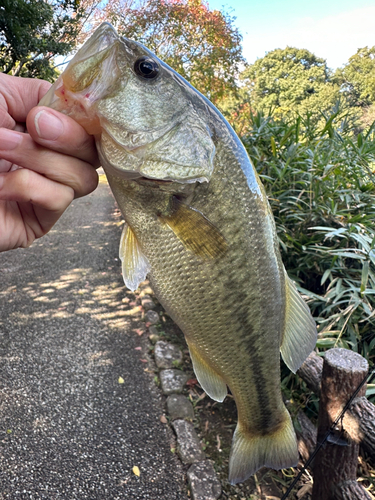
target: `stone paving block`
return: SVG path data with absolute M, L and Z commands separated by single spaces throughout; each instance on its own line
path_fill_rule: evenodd
M 155 308 L 156 306 L 150 295 L 145 294 L 141 299 L 141 304 L 145 311 L 151 310 Z
M 205 460 L 192 464 L 187 473 L 191 495 L 193 500 L 217 500 L 221 495 L 222 490 L 221 485 L 216 475 L 212 462 L 208 460 Z
M 189 377 L 187 374 L 180 370 L 174 369 L 168 369 L 164 370 L 161 370 L 160 374 L 159 374 L 161 385 L 162 390 L 164 394 L 169 395 L 175 393 L 181 393 Z
M 163 341 L 158 341 L 155 346 L 154 356 L 157 367 L 166 369 L 175 367 L 175 363 L 181 364 L 182 360 L 182 354 L 178 347 L 173 344 Z
M 200 461 L 204 460 L 205 455 L 202 449 L 200 441 L 198 437 L 192 424 L 184 420 L 175 420 L 172 424 L 177 436 L 178 453 L 182 462 L 185 464 L 191 464 Z
M 152 310 L 148 310 L 145 314 L 145 321 L 151 324 L 152 325 L 154 325 L 160 322 L 159 314 L 157 312 Z
M 173 394 L 167 397 L 167 407 L 168 413 L 172 420 L 181 419 L 188 419 L 193 420 L 194 416 L 194 411 L 192 403 L 188 399 L 188 398 L 183 395 L 179 394 Z
M 156 335 L 159 336 L 159 332 L 158 328 L 154 325 L 150 325 L 148 329 L 150 334 L 152 335 Z
M 153 344 L 155 344 L 160 338 L 160 336 L 155 334 L 150 334 L 149 337 L 150 342 Z
M 155 325 L 151 325 L 148 329 L 149 333 L 149 337 L 150 341 L 154 344 L 156 344 L 157 341 L 160 340 L 159 330 L 158 329 Z

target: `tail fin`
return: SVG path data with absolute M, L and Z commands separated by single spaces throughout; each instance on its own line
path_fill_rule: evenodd
M 247 479 L 263 466 L 275 469 L 279 469 L 296 466 L 299 458 L 296 437 L 290 416 L 285 407 L 285 418 L 283 424 L 274 432 L 264 435 L 253 435 L 248 432 L 243 432 L 238 423 L 233 437 L 233 441 L 229 463 L 229 482 L 234 485 Z

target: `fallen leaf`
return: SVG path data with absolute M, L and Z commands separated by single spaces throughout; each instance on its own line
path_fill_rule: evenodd
M 302 497 L 306 495 L 304 494 L 310 493 L 311 495 L 312 489 L 312 484 L 310 483 L 306 483 L 308 484 L 304 484 L 298 491 L 297 494 L 297 498 L 299 499 L 304 498 Z
M 205 398 L 207 395 L 204 391 L 198 398 L 197 401 L 198 402 Z
M 218 451 L 220 452 L 222 451 L 221 448 L 221 442 L 219 434 L 218 433 L 216 437 L 217 439 L 217 446 L 216 446 Z
M 135 329 L 134 331 L 140 336 L 144 334 L 145 332 L 145 330 L 141 329 Z
M 192 387 L 198 383 L 197 379 L 193 378 L 191 379 L 189 379 L 186 383 L 186 385 Z
M 167 424 L 166 423 L 168 422 L 165 416 L 163 414 L 160 418 L 161 423 Z
M 138 478 L 140 475 L 140 470 L 138 466 L 133 466 L 132 471 Z
M 121 384 L 125 383 L 124 382 L 124 379 L 120 376 L 118 379 L 118 383 Z

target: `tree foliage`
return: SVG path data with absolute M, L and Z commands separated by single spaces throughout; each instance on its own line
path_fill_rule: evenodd
M 350 105 L 355 106 L 366 107 L 375 103 L 375 46 L 370 48 L 366 47 L 358 49 L 356 53 L 350 57 L 348 62 L 343 69 L 337 70 L 337 77 L 342 86 L 342 89 L 349 101 Z
M 284 49 L 278 49 L 271 51 L 251 65 L 243 72 L 242 77 L 253 109 L 272 109 L 277 114 L 286 114 L 290 112 L 304 113 L 308 110 L 312 113 L 318 114 L 331 108 L 339 96 L 339 86 L 332 81 L 331 74 L 324 59 L 319 58 L 307 50 L 288 47 Z
M 149 0 L 145 3 L 136 5 L 132 2 L 114 0 L 110 0 L 104 9 L 97 16 L 97 20 L 108 20 L 115 26 L 120 34 L 142 43 L 184 77 L 195 87 L 216 103 L 230 90 L 236 88 L 236 78 L 238 74 L 240 65 L 244 63 L 242 55 L 241 41 L 242 37 L 233 23 L 234 19 L 227 14 L 216 10 L 210 10 L 205 0 Z
M 77 0 L 0 0 L 0 67 L 2 72 L 25 77 L 35 77 L 53 80 L 56 75 L 53 65 L 53 58 L 58 55 L 67 55 L 75 45 L 78 34 L 81 29 L 92 2 L 84 2 Z

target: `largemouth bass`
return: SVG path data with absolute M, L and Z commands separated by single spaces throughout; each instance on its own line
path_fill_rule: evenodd
M 214 400 L 223 401 L 229 387 L 237 404 L 238 422 L 234 435 L 229 464 L 229 481 L 233 484 L 245 480 L 263 466 L 279 469 L 296 465 L 298 458 L 296 438 L 291 419 L 282 399 L 280 384 L 280 352 L 287 365 L 294 373 L 315 346 L 316 328 L 308 308 L 284 270 L 279 251 L 274 221 L 263 186 L 241 142 L 219 111 L 184 79 L 141 44 L 118 36 L 111 25 L 104 23 L 81 48 L 41 102 L 74 118 L 91 134 L 95 135 L 98 152 L 112 190 L 126 222 L 121 239 L 120 249 L 125 283 L 133 291 L 148 275 L 158 299 L 184 333 L 190 352 L 195 374 L 204 391 Z

